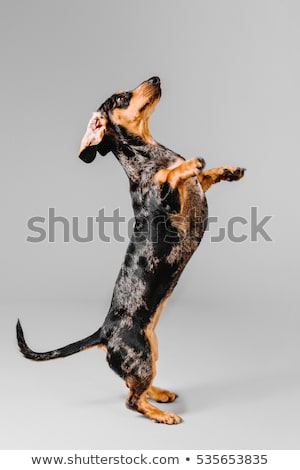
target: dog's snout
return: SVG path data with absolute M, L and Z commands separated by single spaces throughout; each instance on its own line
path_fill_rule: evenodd
M 155 86 L 160 85 L 160 78 L 156 76 L 153 77 L 148 80 L 148 82 L 149 84 Z

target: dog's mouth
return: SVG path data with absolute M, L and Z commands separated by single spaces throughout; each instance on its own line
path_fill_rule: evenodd
M 150 108 L 158 102 L 161 96 L 161 88 L 160 81 L 159 77 L 153 77 L 141 83 L 133 92 L 136 97 L 140 97 L 140 101 L 143 101 L 139 109 L 139 113 L 143 113 L 147 108 Z
M 148 108 L 150 108 L 158 102 L 160 98 L 160 93 L 156 93 L 151 96 L 147 100 L 139 109 L 139 113 L 141 114 Z
M 145 97 L 149 97 L 150 102 L 160 98 L 161 94 L 161 85 L 160 78 L 155 76 L 143 82 L 135 89 L 136 91 L 141 90 Z

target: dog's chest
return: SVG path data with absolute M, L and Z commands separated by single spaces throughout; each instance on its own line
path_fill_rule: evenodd
M 202 189 L 197 179 L 193 177 L 188 179 L 179 190 L 172 190 L 168 184 L 161 186 L 152 186 L 147 192 L 137 191 L 132 195 L 134 212 L 135 212 L 135 227 L 132 241 L 141 247 L 146 242 L 151 246 L 156 259 L 164 259 L 169 266 L 173 266 L 177 265 L 183 267 L 196 249 L 201 240 L 207 224 L 207 203 Z M 149 256 L 145 257 L 149 260 Z

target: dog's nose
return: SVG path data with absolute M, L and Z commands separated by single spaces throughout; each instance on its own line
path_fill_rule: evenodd
M 148 83 L 151 85 L 159 85 L 160 83 L 160 78 L 156 76 L 153 77 L 148 80 Z

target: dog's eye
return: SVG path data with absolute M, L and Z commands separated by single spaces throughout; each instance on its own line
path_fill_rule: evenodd
M 122 96 L 118 96 L 116 99 L 116 103 L 117 107 L 121 107 L 123 102 L 123 98 Z
M 116 99 L 116 106 L 119 108 L 124 108 L 128 107 L 130 99 L 130 94 L 128 93 L 124 93 L 122 94 L 117 96 Z

